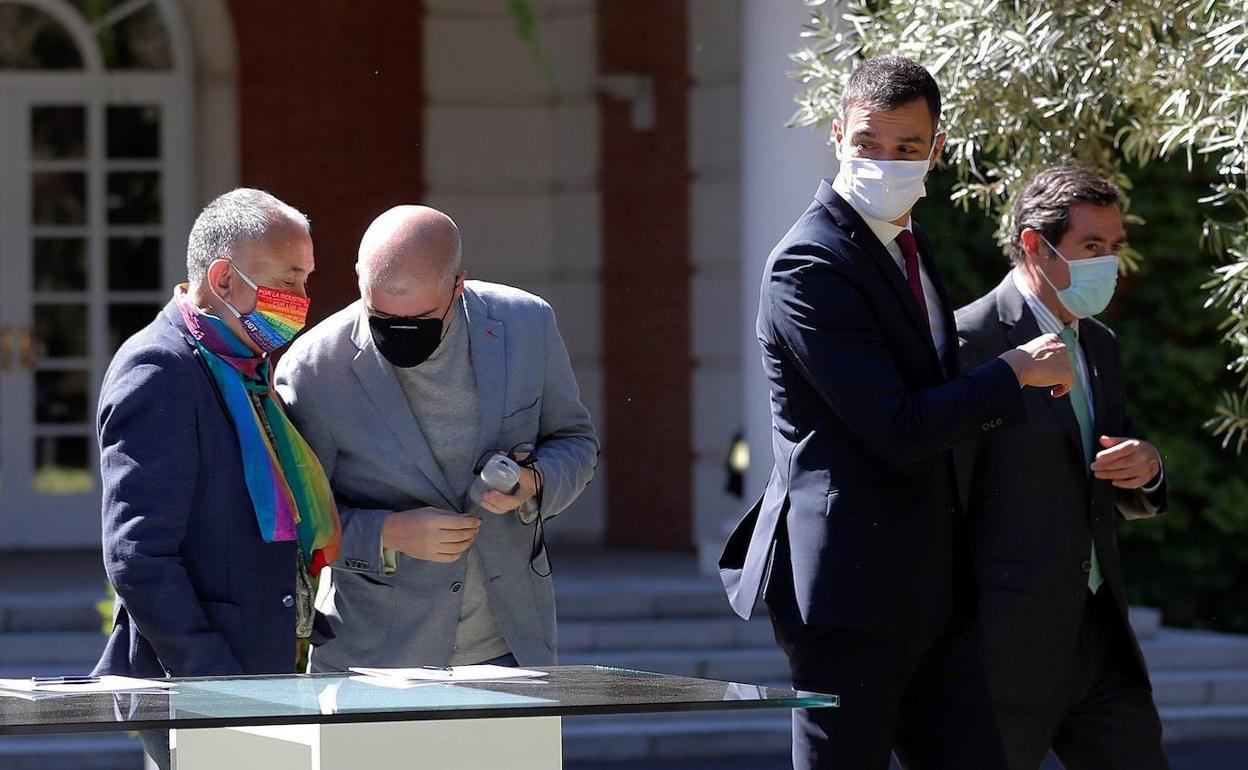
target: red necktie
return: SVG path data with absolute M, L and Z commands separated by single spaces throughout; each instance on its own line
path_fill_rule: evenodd
M 919 258 L 915 238 L 910 230 L 903 230 L 896 236 L 895 241 L 899 247 L 903 256 L 905 272 L 910 288 L 921 311 L 925 323 L 930 327 L 926 302 L 921 281 Z

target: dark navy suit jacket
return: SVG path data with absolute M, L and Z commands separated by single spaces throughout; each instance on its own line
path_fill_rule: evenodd
M 956 442 L 1022 418 L 1022 402 L 1018 380 L 1005 362 L 992 361 L 966 375 L 947 378 L 921 311 L 893 259 L 864 221 L 824 180 L 813 203 L 771 254 L 763 275 L 757 331 L 770 388 L 774 468 L 764 494 L 730 536 L 719 566 L 733 609 L 746 618 L 764 587 L 769 606 L 778 616 L 803 623 L 901 634 L 951 610 L 959 509 L 950 449 Z M 914 226 L 920 253 L 943 304 L 948 332 L 947 355 L 956 356 L 952 311 L 925 235 Z
M 95 672 L 149 677 L 276 673 L 293 672 L 296 652 L 294 595 L 297 564 L 294 543 L 263 543 L 247 488 L 235 431 L 206 368 L 191 345 L 177 307 L 171 302 L 151 323 L 124 344 L 113 359 L 101 388 L 98 416 L 103 497 L 103 547 L 106 570 L 117 593 L 113 629 Z
M 1025 422 L 966 443 L 955 450 L 965 510 L 970 518 L 980 617 L 979 629 L 995 701 L 1032 705 L 1049 701 L 1066 678 L 1083 616 L 1093 539 L 1105 584 L 1100 590 L 1109 594 L 1132 649 L 1130 661 L 1147 684 L 1144 661 L 1129 625 L 1127 596 L 1116 536 L 1118 518 L 1144 518 L 1158 514 L 1166 507 L 1167 489 L 1164 483 L 1151 494 L 1114 488 L 1110 482 L 1089 476 L 1077 421 L 1069 398 L 1054 399 L 1041 389 L 1024 392 Z M 1039 324 L 1009 274 L 993 291 L 956 313 L 963 369 L 973 367 L 1040 334 Z M 1125 407 L 1124 380 L 1118 343 L 1110 329 L 1095 319 L 1083 319 L 1078 337 L 1088 366 L 1095 416 L 1094 435 L 1141 437 Z

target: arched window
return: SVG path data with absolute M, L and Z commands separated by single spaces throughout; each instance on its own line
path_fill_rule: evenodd
M 99 500 L 94 421 L 98 387 L 113 352 L 124 339 L 150 321 L 181 274 L 194 187 L 191 50 L 178 4 L 172 0 L 0 0 L 0 548 L 94 545 L 99 538 Z

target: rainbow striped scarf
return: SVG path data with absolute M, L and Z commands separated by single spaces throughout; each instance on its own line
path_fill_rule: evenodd
M 175 297 L 186 327 L 209 369 L 235 426 L 243 461 L 245 478 L 264 542 L 299 541 L 304 563 L 312 577 L 338 556 L 341 537 L 341 526 L 329 482 L 316 456 L 288 418 L 271 386 L 271 367 L 267 357 L 255 355 L 219 318 L 202 312 L 187 300 L 185 283 L 175 290 Z

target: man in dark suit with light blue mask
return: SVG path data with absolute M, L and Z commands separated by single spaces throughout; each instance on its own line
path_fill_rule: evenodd
M 1010 253 L 1013 269 L 993 291 L 956 314 L 964 372 L 1039 333 L 1059 334 L 1071 352 L 1075 385 L 1067 398 L 1052 399 L 1023 394 L 1027 420 L 965 444 L 956 453 L 965 506 L 972 525 L 980 631 L 994 703 L 1011 770 L 1036 770 L 1051 746 L 1068 770 L 1154 770 L 1168 768 L 1145 664 L 1128 620 L 1126 591 L 1115 536 L 1116 520 L 1151 517 L 1165 508 L 1166 488 L 1159 451 L 1141 438 L 1125 408 L 1124 377 L 1117 339 L 1095 316 L 1106 309 L 1116 289 L 1120 249 L 1125 239 L 1118 189 L 1089 170 L 1067 166 L 1042 171 L 1027 184 L 1012 207 Z
M 955 486 L 951 448 L 958 442 L 1023 419 L 1022 388 L 1033 386 L 1061 396 L 1073 381 L 1065 348 L 1055 335 L 1036 335 L 959 376 L 952 308 L 939 275 L 933 247 L 910 215 L 945 140 L 938 130 L 941 94 L 930 74 L 915 62 L 891 55 L 863 61 L 842 94 L 842 117 L 832 124 L 840 166 L 837 178 L 823 181 L 815 200 L 771 254 L 763 274 L 757 330 L 770 390 L 774 468 L 764 494 L 733 533 L 720 560 L 721 574 L 734 610 L 747 618 L 761 593 L 798 688 L 841 695 L 842 708 L 795 711 L 792 755 L 795 767 L 886 770 L 893 748 L 906 767 L 990 770 L 1005 766 L 971 625 L 973 596 L 962 515 Z

